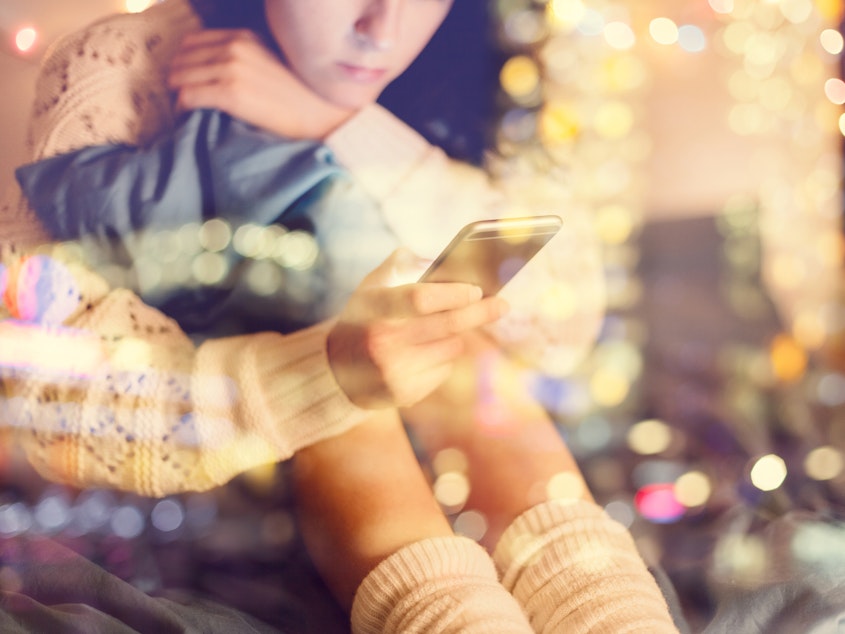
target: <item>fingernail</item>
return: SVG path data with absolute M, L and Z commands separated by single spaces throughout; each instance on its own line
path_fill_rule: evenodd
M 470 301 L 475 302 L 481 300 L 483 296 L 483 290 L 478 286 L 472 286 L 470 292 Z

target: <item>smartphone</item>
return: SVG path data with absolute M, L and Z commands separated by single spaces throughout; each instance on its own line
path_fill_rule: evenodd
M 418 281 L 425 282 L 463 282 L 481 286 L 484 296 L 494 295 L 558 232 L 562 224 L 562 219 L 554 214 L 528 217 L 506 218 L 473 222 L 464 227 L 436 259 Z

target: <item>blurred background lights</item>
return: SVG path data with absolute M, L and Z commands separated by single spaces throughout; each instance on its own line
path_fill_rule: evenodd
M 631 209 L 621 203 L 610 203 L 602 206 L 596 210 L 595 219 L 596 230 L 601 240 L 606 244 L 615 245 L 622 244 L 631 238 L 635 227 L 635 219 Z
M 640 515 L 646 519 L 655 523 L 668 523 L 675 522 L 683 516 L 686 510 L 685 506 L 679 502 L 676 497 L 673 483 L 655 483 L 643 486 L 637 492 L 634 499 L 636 508 Z
M 284 267 L 302 271 L 306 270 L 314 266 L 319 256 L 320 248 L 315 238 L 310 234 L 304 231 L 297 230 L 286 233 L 278 238 L 278 245 L 275 255 L 275 260 Z
M 734 0 L 708 0 L 708 2 L 713 11 L 720 14 L 729 14 L 733 11 L 734 7 Z
M 583 14 L 576 28 L 579 33 L 585 36 L 599 36 L 604 32 L 605 22 L 604 16 L 598 11 L 593 9 L 586 9 Z
M 152 5 L 156 0 L 125 0 L 125 8 L 127 12 L 132 13 L 137 13 L 143 11 Z
M 460 510 L 466 502 L 470 492 L 470 486 L 468 478 L 462 473 L 458 472 L 448 472 L 442 474 L 436 478 L 433 489 L 435 497 L 442 507 L 448 512 L 454 512 Z
M 703 473 L 699 471 L 689 471 L 678 478 L 675 483 L 674 488 L 674 493 L 677 500 L 686 507 L 691 508 L 704 505 L 710 497 L 712 490 L 712 486 L 709 478 Z
M 679 34 L 678 27 L 675 22 L 668 18 L 664 17 L 659 17 L 653 19 L 649 24 L 649 32 L 653 40 L 659 44 L 666 45 L 671 45 L 677 43 Z
M 613 500 L 605 505 L 605 511 L 609 516 L 627 528 L 630 528 L 636 518 L 636 514 L 631 504 L 626 501 L 620 500 Z
M 780 0 L 779 5 L 781 11 L 786 19 L 795 24 L 801 24 L 809 19 L 813 11 L 813 5 L 811 0 Z
M 453 529 L 456 533 L 477 541 L 483 538 L 487 530 L 488 526 L 487 521 L 484 515 L 476 511 L 471 510 L 460 513 L 455 519 L 453 523 Z
M 610 423 L 604 418 L 596 415 L 592 415 L 582 419 L 574 433 L 574 438 L 579 447 L 587 451 L 599 451 L 607 446 L 613 438 L 613 430 Z
M 829 572 L 840 571 L 845 565 L 845 527 L 842 523 L 832 524 L 825 524 L 816 523 L 810 524 L 798 525 L 792 538 L 791 549 L 796 558 L 802 562 L 827 568 Z
M 625 400 L 629 393 L 631 388 L 631 383 L 625 375 L 616 369 L 610 368 L 600 368 L 592 376 L 590 382 L 590 393 L 594 401 L 601 406 L 606 407 L 614 407 L 619 405 Z
M 229 223 L 224 220 L 215 218 L 207 221 L 200 227 L 199 234 L 199 241 L 202 247 L 208 251 L 217 252 L 222 251 L 228 247 L 232 239 L 232 232 Z
M 729 534 L 719 540 L 714 550 L 714 568 L 717 574 L 729 580 L 734 584 L 739 584 L 745 586 L 755 585 L 764 580 L 768 573 L 768 563 L 770 558 L 762 539 L 754 535 L 734 534 Z
M 840 476 L 845 468 L 845 458 L 840 450 L 831 446 L 822 446 L 816 448 L 809 452 L 804 461 L 804 468 L 807 475 L 816 480 L 823 481 L 832 480 Z
M 621 139 L 629 134 L 634 125 L 634 115 L 631 107 L 627 104 L 619 102 L 609 102 L 600 106 L 596 112 L 594 120 L 594 125 L 597 132 L 600 136 L 609 139 Z
M 539 129 L 541 139 L 548 145 L 552 146 L 574 140 L 580 133 L 582 126 L 582 118 L 579 112 L 573 104 L 560 101 L 549 101 L 542 108 L 540 112 Z
M 633 30 L 627 23 L 619 21 L 614 21 L 606 24 L 604 28 L 604 37 L 607 42 L 612 48 L 620 50 L 626 50 L 632 48 L 636 42 L 636 36 Z
M 794 382 L 804 375 L 808 361 L 806 352 L 796 340 L 787 334 L 780 334 L 773 339 L 770 348 L 771 363 L 776 377 L 785 382 Z
M 651 455 L 660 453 L 666 451 L 670 446 L 672 439 L 672 429 L 665 423 L 658 420 L 646 420 L 633 425 L 627 435 L 627 442 L 629 447 L 634 451 L 642 455 Z
M 695 25 L 686 24 L 679 27 L 678 32 L 678 44 L 684 50 L 691 53 L 697 53 L 707 49 L 707 40 L 705 35 L 701 28 Z
M 552 25 L 564 30 L 570 30 L 574 29 L 584 16 L 586 9 L 582 0 L 551 0 L 548 4 L 548 11 Z
M 71 521 L 70 505 L 66 497 L 59 494 L 48 494 L 36 505 L 33 514 L 36 523 L 42 531 L 51 533 L 59 531 Z
M 838 31 L 834 29 L 825 29 L 820 35 L 819 39 L 821 44 L 825 51 L 833 55 L 838 55 L 842 53 L 845 43 L 843 40 L 843 35 Z
M 182 505 L 176 499 L 165 499 L 158 502 L 153 508 L 150 515 L 151 524 L 158 530 L 162 532 L 171 532 L 181 527 L 185 518 L 185 513 Z
M 463 451 L 456 448 L 450 447 L 437 452 L 432 460 L 432 468 L 437 475 L 453 472 L 465 473 L 468 468 L 468 459 Z
M 23 502 L 16 502 L 0 506 L 0 534 L 7 536 L 11 536 L 23 533 L 31 529 L 34 522 L 30 509 Z
M 116 509 L 111 518 L 110 525 L 113 533 L 117 536 L 126 539 L 132 539 L 139 536 L 145 528 L 146 520 L 141 511 L 133 505 L 127 504 Z
M 837 105 L 845 104 L 845 82 L 839 78 L 830 78 L 825 83 L 825 94 L 831 102 Z
M 38 38 L 38 34 L 35 28 L 31 27 L 24 27 L 17 31 L 15 35 L 15 46 L 19 52 L 24 53 L 28 52 L 33 49 Z
M 750 471 L 750 478 L 753 485 L 763 491 L 773 491 L 779 488 L 783 483 L 787 475 L 787 469 L 785 461 L 780 456 L 773 454 L 769 454 L 760 458 L 755 462 Z
M 218 253 L 211 252 L 207 252 L 197 255 L 194 259 L 191 266 L 191 270 L 195 279 L 202 284 L 209 285 L 214 285 L 220 283 L 226 276 L 229 271 L 229 264 L 225 257 Z
M 822 376 L 819 380 L 816 389 L 819 402 L 829 407 L 838 407 L 845 404 L 845 375 L 838 373 L 829 373 Z
M 581 478 L 573 472 L 561 472 L 553 476 L 546 485 L 546 496 L 548 500 L 561 499 L 567 499 L 571 500 L 581 498 L 585 491 L 584 484 Z
M 518 55 L 507 60 L 500 71 L 500 82 L 503 90 L 510 96 L 517 101 L 535 92 L 539 88 L 540 74 L 536 64 L 532 58 L 522 55 Z

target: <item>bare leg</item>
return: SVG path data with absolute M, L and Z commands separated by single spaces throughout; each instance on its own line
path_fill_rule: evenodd
M 552 497 L 592 500 L 577 464 L 542 406 L 530 395 L 522 382 L 523 375 L 500 354 L 479 340 L 470 355 L 456 368 L 448 382 L 425 401 L 403 413 L 427 453 L 432 457 L 442 449 L 453 448 L 462 452 L 467 461 L 467 473 L 471 487 L 466 506 L 483 514 L 489 526 L 481 542 L 489 549 L 494 548 L 502 532 L 521 513 Z
M 337 437 L 326 440 L 300 451 L 295 457 L 293 468 L 304 540 L 313 561 L 340 604 L 347 610 L 351 607 L 355 592 L 364 578 L 379 562 L 405 545 L 430 537 L 453 535 L 451 528 L 432 495 L 430 487 L 418 464 L 396 410 L 384 410 L 374 414 L 372 419 Z

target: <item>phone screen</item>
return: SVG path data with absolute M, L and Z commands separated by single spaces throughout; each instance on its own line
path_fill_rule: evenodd
M 471 223 L 463 228 L 423 275 L 419 281 L 432 282 L 463 282 L 481 286 L 485 296 L 496 294 L 560 229 L 562 222 L 558 216 L 537 216 L 521 218 L 509 218 Z

